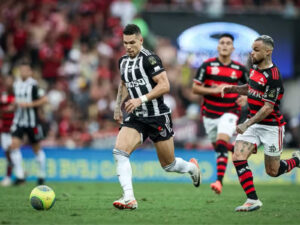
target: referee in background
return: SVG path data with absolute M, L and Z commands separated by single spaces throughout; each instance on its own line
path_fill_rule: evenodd
M 11 158 L 15 171 L 16 178 L 15 185 L 19 185 L 25 182 L 24 170 L 22 166 L 22 155 L 20 150 L 23 140 L 24 135 L 27 135 L 28 139 L 32 148 L 33 149 L 38 166 L 38 185 L 44 184 L 46 173 L 46 157 L 44 152 L 40 146 L 40 142 L 44 137 L 42 126 L 38 116 L 38 109 L 46 103 L 47 103 L 47 98 L 43 89 L 39 88 L 38 83 L 32 76 L 33 72 L 29 61 L 23 60 L 19 66 L 20 78 L 14 82 L 14 92 L 16 105 L 16 109 L 12 127 L 11 128 L 12 137 L 11 154 Z

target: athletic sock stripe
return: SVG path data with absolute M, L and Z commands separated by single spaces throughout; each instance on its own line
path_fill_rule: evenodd
M 218 140 L 216 143 L 216 145 L 222 144 L 221 145 L 227 146 L 227 142 L 226 142 L 222 140 Z
M 248 171 L 243 174 L 239 176 L 240 183 L 241 182 L 242 182 L 248 178 L 252 178 L 253 176 L 251 171 Z
M 217 158 L 217 163 L 222 163 L 227 164 L 228 162 L 228 158 L 226 157 L 221 157 Z
M 242 185 L 243 189 L 246 190 L 248 189 L 246 188 L 250 188 L 249 187 L 254 185 L 252 179 L 248 181 L 243 184 Z
M 172 163 L 162 168 L 166 170 L 167 169 L 169 169 L 175 166 L 176 162 L 176 158 Z
M 252 192 L 255 192 L 255 188 L 253 187 L 249 189 L 246 191 L 245 189 L 245 193 L 248 194 Z
M 226 168 L 226 165 L 218 165 L 217 168 L 217 170 L 224 170 L 225 172 Z
M 247 163 L 247 161 L 245 160 L 241 161 L 235 161 L 233 162 L 235 167 L 240 166 Z
M 113 154 L 117 155 L 121 155 L 127 157 L 131 156 L 130 155 L 124 151 L 119 150 L 117 149 L 113 149 Z
M 225 172 L 217 172 L 217 176 L 224 176 Z

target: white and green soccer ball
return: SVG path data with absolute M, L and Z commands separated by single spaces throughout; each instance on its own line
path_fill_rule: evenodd
M 45 185 L 41 185 L 36 187 L 31 191 L 31 193 L 29 199 L 31 204 L 34 209 L 39 210 L 48 210 L 53 207 L 53 206 L 55 202 L 55 194 L 53 190 L 49 187 Z

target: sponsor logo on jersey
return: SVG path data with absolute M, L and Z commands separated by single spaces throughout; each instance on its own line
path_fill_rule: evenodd
M 262 95 L 257 91 L 253 89 L 248 88 L 250 89 L 248 89 L 248 94 L 254 97 L 258 98 L 262 98 Z
M 142 86 L 146 85 L 146 83 L 144 79 L 142 78 L 140 79 L 129 82 L 126 82 L 125 84 L 127 88 L 131 88 L 135 87 Z
M 214 75 L 218 75 L 220 71 L 218 67 L 212 67 L 211 70 L 211 74 Z

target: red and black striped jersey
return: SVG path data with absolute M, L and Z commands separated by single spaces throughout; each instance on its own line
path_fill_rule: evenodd
M 275 126 L 281 126 L 285 124 L 283 116 L 279 110 L 280 101 L 282 98 L 284 93 L 284 89 L 281 76 L 279 71 L 277 67 L 274 65 L 267 69 L 260 70 L 255 66 L 250 70 L 250 74 L 248 86 L 248 99 L 249 111 L 248 118 L 252 117 L 261 109 L 265 102 L 268 102 L 274 105 L 273 111 L 263 120 L 258 123 L 259 124 Z
M 1 92 L 0 95 L 0 112 L 1 110 L 0 117 L 0 132 L 10 133 L 10 128 L 13 122 L 14 114 L 14 112 L 10 110 L 8 111 L 9 106 L 11 106 L 14 102 L 14 96 L 5 92 Z
M 222 84 L 235 85 L 239 83 L 243 84 L 247 83 L 248 75 L 247 69 L 242 65 L 236 61 L 232 61 L 229 65 L 225 65 L 220 62 L 217 58 L 211 58 L 204 62 L 198 70 L 195 77 L 194 82 L 200 85 L 204 84 L 205 87 L 212 87 L 217 86 Z M 204 101 L 202 107 L 202 112 L 204 116 L 211 118 L 218 118 L 224 114 L 224 113 L 229 112 L 236 114 L 239 116 L 241 111 L 241 108 L 236 102 L 238 95 L 237 93 L 226 93 L 223 99 L 220 94 L 204 95 Z

